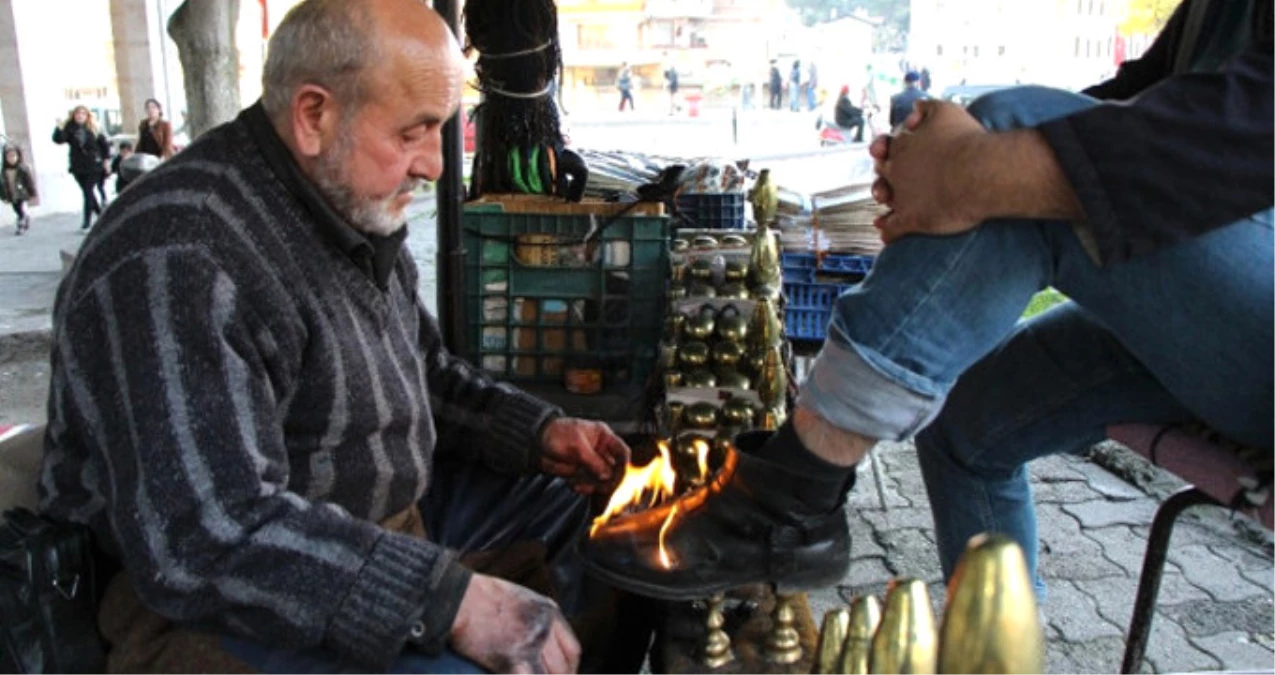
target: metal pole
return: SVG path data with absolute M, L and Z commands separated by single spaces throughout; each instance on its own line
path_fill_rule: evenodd
M 437 215 L 438 265 L 437 306 L 445 346 L 453 353 L 464 354 L 468 351 L 466 336 L 464 251 L 461 236 L 461 224 L 464 200 L 462 110 L 445 123 L 443 130 L 443 174 L 437 184 Z M 435 0 L 434 8 L 459 38 L 460 0 Z

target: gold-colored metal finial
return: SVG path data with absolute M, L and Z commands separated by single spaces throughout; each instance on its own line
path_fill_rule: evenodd
M 937 654 L 937 633 L 927 590 L 923 581 L 910 578 L 895 578 L 889 585 L 881 624 L 873 640 L 869 664 L 869 673 L 914 674 L 931 674 L 936 672 Z
M 842 648 L 837 672 L 849 675 L 864 675 L 868 672 L 871 643 L 881 621 L 881 608 L 876 596 L 867 595 L 854 598 L 849 611 L 849 625 L 846 638 Z
M 1018 544 L 1004 535 L 983 535 L 972 537 L 949 582 L 946 607 L 940 637 L 939 670 L 945 673 L 1040 673 L 1044 667 L 1044 639 L 1033 586 L 1028 574 L 1025 558 Z
M 837 673 L 841 651 L 848 631 L 850 616 L 848 608 L 840 608 L 826 612 L 823 618 L 816 651 L 813 673 L 817 674 L 828 674 Z

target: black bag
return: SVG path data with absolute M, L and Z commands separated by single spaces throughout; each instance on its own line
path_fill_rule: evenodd
M 0 531 L 0 672 L 22 673 L 73 672 L 104 672 L 105 652 L 96 624 L 98 592 L 92 536 L 87 527 L 51 521 L 22 508 L 5 511 Z

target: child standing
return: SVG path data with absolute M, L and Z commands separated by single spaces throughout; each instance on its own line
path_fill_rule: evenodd
M 20 236 L 29 229 L 30 218 L 26 211 L 26 206 L 29 201 L 34 201 L 38 197 L 30 171 L 24 164 L 21 149 L 15 146 L 7 146 L 4 151 L 3 165 L 0 174 L 0 200 L 10 204 L 17 217 L 16 234 Z
M 115 192 L 117 197 L 131 181 L 132 177 L 127 181 L 121 171 L 121 164 L 135 153 L 132 143 L 123 140 L 119 145 L 118 154 L 112 159 L 110 168 L 111 172 L 116 176 Z

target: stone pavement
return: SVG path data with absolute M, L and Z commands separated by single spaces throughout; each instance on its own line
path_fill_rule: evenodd
M 1041 567 L 1051 589 L 1046 608 L 1049 673 L 1106 673 L 1118 670 L 1148 530 L 1157 503 L 1180 483 L 1110 443 L 1101 445 L 1087 457 L 1053 457 L 1032 463 L 1031 472 L 1040 515 Z M 1186 514 L 1175 531 L 1144 668 L 1149 672 L 1275 669 L 1272 552 L 1270 536 L 1241 518 L 1233 522 L 1219 509 L 1198 508 Z M 885 443 L 873 455 L 882 464 L 885 510 L 866 462 L 848 508 L 854 562 L 844 584 L 844 592 L 882 594 L 890 577 L 913 576 L 927 580 L 937 612 L 944 598 L 930 515 L 913 447 L 907 443 Z M 0 215 L 0 376 L 13 359 L 38 360 L 45 358 L 52 303 L 61 267 L 60 250 L 79 246 L 78 214 L 54 214 L 35 217 L 30 234 L 15 238 L 12 223 Z M 432 299 L 436 252 L 432 197 L 424 194 L 411 208 L 409 247 L 421 268 L 423 296 Z M 812 608 L 818 617 L 839 602 L 836 589 L 812 594 Z M 23 421 L 38 422 L 43 407 L 32 405 L 22 408 Z M 1118 477 L 1103 467 L 1136 467 Z M 7 399 L 0 383 L 0 409 Z
M 1112 443 L 1104 443 L 1087 457 L 1055 456 L 1031 463 L 1032 485 L 1038 506 L 1041 572 L 1050 587 L 1046 607 L 1047 673 L 1107 673 L 1119 670 L 1150 524 L 1160 499 L 1183 483 L 1136 458 L 1145 486 L 1132 485 L 1101 466 L 1123 466 L 1134 454 Z M 1143 672 L 1270 670 L 1275 669 L 1272 551 L 1269 535 L 1242 518 L 1232 522 L 1223 510 L 1201 507 L 1187 512 L 1174 530 Z M 843 602 L 838 595 L 873 593 L 883 598 L 886 583 L 893 577 L 910 576 L 928 581 L 937 616 L 941 610 L 945 588 L 934 546 L 933 525 L 915 451 L 911 443 L 884 443 L 873 454 L 882 465 L 885 510 L 869 468 L 863 465 L 847 509 L 852 538 L 852 566 L 840 589 L 811 594 L 811 606 L 817 617 Z

